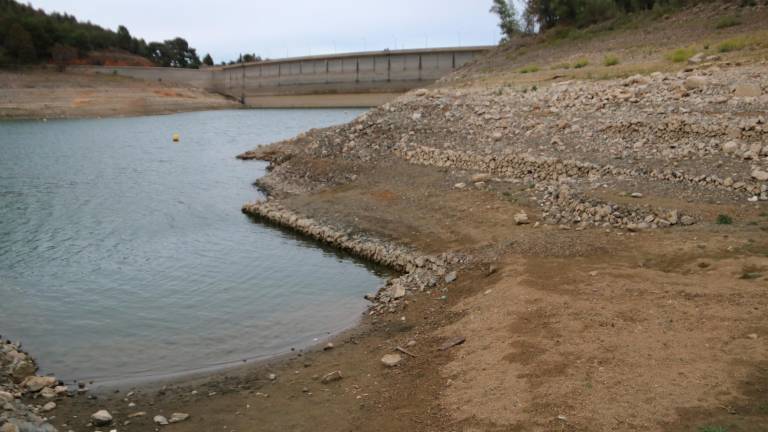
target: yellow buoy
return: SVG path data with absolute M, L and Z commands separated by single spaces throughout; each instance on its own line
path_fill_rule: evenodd
M 174 142 L 179 142 L 180 140 L 180 135 L 178 133 L 174 133 L 172 136 L 173 143 Z

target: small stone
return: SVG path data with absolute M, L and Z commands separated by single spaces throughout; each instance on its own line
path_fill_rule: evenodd
M 439 348 L 440 351 L 444 351 L 456 346 L 463 344 L 466 340 L 465 337 L 459 336 L 460 337 L 455 337 L 449 340 L 442 344 Z
M 54 388 L 49 387 L 45 387 L 38 393 L 44 398 L 50 399 L 57 396 L 57 394 Z
M 2 404 L 10 402 L 14 400 L 14 396 L 10 393 L 5 391 L 0 391 L 0 404 Z
M 6 423 L 1 426 L 0 427 L 0 432 L 20 432 L 20 431 L 19 427 L 15 424 L 10 423 Z
M 758 170 L 754 170 L 751 174 L 752 177 L 759 181 L 767 181 L 768 179 L 768 172 L 762 170 L 756 169 Z
M 396 284 L 390 288 L 392 298 L 397 299 L 399 299 L 405 296 L 406 292 L 406 290 L 404 286 L 400 284 Z
M 747 335 L 748 338 L 754 340 L 758 339 L 758 335 L 756 333 L 752 333 Z
M 398 354 L 385 354 L 381 359 L 382 364 L 383 364 L 388 367 L 393 367 L 398 365 L 402 360 L 402 356 Z
M 466 183 L 460 182 L 462 183 L 456 183 L 453 188 L 462 189 L 466 188 Z
M 42 412 L 49 412 L 55 409 L 57 405 L 56 404 L 55 402 L 49 402 L 42 406 Z
M 729 141 L 724 144 L 723 145 L 723 152 L 728 153 L 735 153 L 739 150 L 739 146 L 737 142 L 733 141 Z
M 634 192 L 629 195 L 633 198 L 643 198 L 643 194 L 638 192 Z
M 530 222 L 528 216 L 525 212 L 521 212 L 516 214 L 513 216 L 513 219 L 516 224 L 516 225 L 520 225 L 529 224 Z
M 185 413 L 173 413 L 168 421 L 170 423 L 176 423 L 187 420 L 190 416 L 189 414 Z
M 142 411 L 140 411 L 128 415 L 127 417 L 130 418 L 141 417 L 146 416 L 146 412 Z
M 323 349 L 324 351 L 328 351 L 334 349 L 335 347 L 333 343 L 332 342 L 328 342 L 324 347 Z
M 167 418 L 161 415 L 157 415 L 153 417 L 153 422 L 158 425 L 168 425 L 169 423 Z
M 687 90 L 691 90 L 701 88 L 707 85 L 707 81 L 706 77 L 700 76 L 689 76 L 684 82 L 684 86 Z
M 450 283 L 454 282 L 457 278 L 457 273 L 456 271 L 452 271 L 445 276 L 445 281 L 446 283 Z
M 486 182 L 490 180 L 491 178 L 490 174 L 484 173 L 481 173 L 471 176 L 471 180 L 473 183 L 482 182 Z
M 734 96 L 739 97 L 758 97 L 762 95 L 762 91 L 759 85 L 747 83 L 739 83 L 734 86 Z
M 589 274 L 590 276 L 594 277 L 598 275 L 598 272 L 596 271 L 590 271 Z
M 693 217 L 689 216 L 685 215 L 687 216 L 682 216 L 680 219 L 680 223 L 685 226 L 689 226 L 695 224 L 695 220 Z
M 420 97 L 425 96 L 428 94 L 428 90 L 423 88 L 413 91 L 415 95 Z
M 338 371 L 331 372 L 327 374 L 322 377 L 321 381 L 323 384 L 327 384 L 333 382 L 341 380 L 343 377 L 341 371 L 336 370 Z
M 96 426 L 106 426 L 112 423 L 113 418 L 111 414 L 106 410 L 100 410 L 95 413 L 91 415 L 91 422 Z
M 274 373 L 269 373 L 268 376 L 267 376 L 270 381 L 275 381 L 277 379 L 277 375 Z
M 57 381 L 56 377 L 40 376 L 32 376 L 25 380 L 24 384 L 27 389 L 32 392 L 37 392 L 41 390 L 46 387 L 50 387 L 55 385 Z
M 704 61 L 704 54 L 702 53 L 698 53 L 693 56 L 689 58 L 688 63 L 691 64 L 698 64 Z

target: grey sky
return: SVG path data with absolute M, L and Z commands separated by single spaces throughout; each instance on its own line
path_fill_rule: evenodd
M 185 37 L 202 55 L 210 51 L 216 61 L 233 59 L 239 52 L 252 52 L 269 58 L 314 54 L 395 48 L 415 48 L 464 45 L 485 45 L 497 42 L 500 37 L 494 16 L 489 13 L 491 0 L 390 0 L 384 1 L 356 0 L 285 0 L 281 1 L 247 0 L 204 1 L 172 0 L 31 0 L 33 6 L 50 11 L 66 12 L 99 25 L 114 29 L 121 24 L 126 26 L 133 35 L 150 40 L 162 40 L 177 36 Z

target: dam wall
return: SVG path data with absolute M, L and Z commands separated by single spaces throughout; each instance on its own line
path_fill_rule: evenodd
M 233 97 L 247 105 L 267 107 L 374 106 L 387 101 L 406 91 L 430 84 L 488 51 L 491 47 L 472 47 L 445 48 L 364 52 L 288 58 L 200 69 L 141 67 L 81 66 L 71 67 L 86 72 L 126 76 L 141 79 L 193 86 Z

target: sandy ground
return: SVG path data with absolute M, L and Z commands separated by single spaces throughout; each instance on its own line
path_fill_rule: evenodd
M 36 70 L 22 72 L 0 71 L 0 119 L 21 119 L 99 117 L 161 114 L 188 111 L 241 107 L 237 102 L 199 89 L 114 76 Z
M 180 412 L 192 414 L 188 420 L 161 428 L 170 431 L 657 431 L 710 432 L 766 431 L 768 423 L 768 215 L 765 201 L 747 202 L 745 194 L 707 186 L 688 186 L 628 178 L 590 192 L 597 199 L 633 200 L 619 193 L 627 184 L 646 187 L 641 203 L 648 208 L 678 206 L 697 219 L 695 225 L 642 230 L 535 223 L 544 219 L 525 182 L 492 179 L 472 187 L 470 170 L 409 163 L 405 158 L 375 150 L 391 138 L 365 131 L 386 127 L 426 142 L 435 136 L 430 128 L 443 124 L 427 116 L 415 125 L 409 115 L 396 119 L 394 110 L 380 119 L 327 131 L 331 138 L 321 146 L 318 130 L 256 153 L 273 159 L 274 171 L 261 183 L 282 206 L 312 219 L 401 244 L 427 254 L 458 252 L 474 257 L 453 282 L 411 292 L 390 312 L 366 315 L 358 328 L 335 338 L 333 350 L 319 348 L 262 364 L 202 377 L 133 388 L 103 389 L 89 397 L 59 398 L 52 422 L 61 430 L 90 431 L 89 414 L 108 408 L 119 431 L 156 430 L 152 417 Z M 487 74 L 481 64 L 476 82 L 463 75 L 457 86 L 483 86 L 488 80 L 499 84 L 509 74 L 512 87 L 532 78 L 503 70 Z M 484 137 L 486 120 L 455 134 L 466 150 Z M 379 359 L 399 347 L 409 352 L 396 367 L 385 367 Z M 718 155 L 721 165 L 749 173 L 750 161 Z M 750 68 L 765 71 L 765 51 L 750 51 Z M 701 159 L 686 155 L 685 164 L 716 165 L 708 153 Z M 687 45 L 686 30 L 675 17 L 668 19 Z M 514 219 L 522 210 L 532 217 L 529 224 L 517 225 Z M 344 378 L 324 384 L 322 376 L 339 370 Z M 717 214 L 733 215 L 733 224 L 716 224 Z M 667 44 L 677 33 L 659 32 L 657 42 Z M 464 343 L 441 351 L 444 342 L 463 337 Z M 744 17 L 765 17 L 764 8 L 745 12 Z M 615 142 L 606 128 L 593 138 Z M 436 96 L 431 107 L 435 113 L 445 108 Z M 569 55 L 578 57 L 584 45 L 579 41 Z M 763 28 L 745 18 L 751 31 Z M 456 188 L 458 181 L 470 183 L 470 187 Z M 742 67 L 730 58 L 728 67 Z M 622 110 L 629 102 L 614 102 Z

